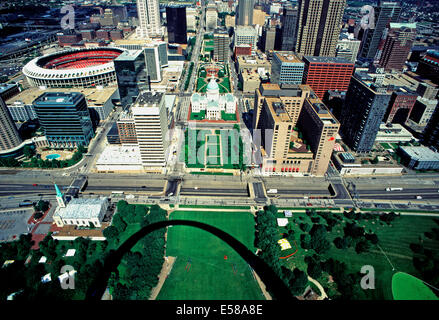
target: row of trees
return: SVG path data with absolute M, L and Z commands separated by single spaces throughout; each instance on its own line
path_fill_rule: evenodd
M 256 215 L 256 229 L 255 246 L 262 250 L 261 251 L 260 258 L 266 262 L 285 283 L 291 291 L 293 295 L 301 295 L 304 291 L 308 281 L 306 273 L 296 267 L 293 271 L 282 266 L 279 259 L 281 252 L 281 250 L 277 242 L 279 238 L 276 222 L 277 209 L 275 205 L 271 205 L 264 208 L 264 211 L 258 211 Z M 266 289 L 270 290 L 268 285 Z
M 113 272 L 110 278 L 109 285 L 113 294 L 113 298 L 117 300 L 138 299 L 148 299 L 152 288 L 158 284 L 158 276 L 160 272 L 164 261 L 165 239 L 165 229 L 160 229 L 149 234 L 140 240 L 140 249 L 126 253 L 121 264 L 124 272 Z M 112 226 L 104 230 L 105 234 L 111 233 L 111 241 L 118 242 L 120 236 L 125 230 L 127 225 L 136 223 L 140 223 L 141 227 L 160 221 L 167 220 L 166 211 L 162 209 L 157 205 L 153 205 L 149 211 L 146 206 L 129 204 L 125 201 L 119 201 L 117 205 L 117 212 L 113 218 Z M 116 232 L 116 236 L 112 235 Z
M 186 91 L 188 89 L 189 83 L 191 79 L 192 71 L 193 73 L 194 63 L 192 62 L 190 62 L 190 65 L 188 69 L 188 74 L 185 82 L 184 89 Z

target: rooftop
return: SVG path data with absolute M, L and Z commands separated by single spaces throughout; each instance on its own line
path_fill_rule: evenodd
M 296 54 L 291 51 L 278 51 L 273 53 L 275 54 L 273 55 L 277 56 L 280 61 L 284 63 L 303 63 L 303 62 Z
M 144 51 L 140 50 L 127 50 L 129 51 L 125 51 L 114 60 L 115 61 L 133 61 L 138 58 L 139 55 Z
M 144 91 L 139 94 L 134 104 L 134 106 L 145 105 L 151 106 L 159 104 L 162 100 L 164 93 L 160 92 L 158 92 Z
M 409 157 L 415 160 L 422 161 L 439 161 L 439 153 L 433 151 L 427 147 L 423 146 L 410 147 L 408 146 L 401 146 L 400 149 L 404 151 Z
M 17 86 L 17 84 L 2 83 L 1 85 L 0 83 L 0 95 L 10 89 Z
M 44 93 L 48 93 L 61 92 L 68 93 L 77 92 L 81 93 L 85 96 L 89 103 L 92 103 L 96 105 L 103 104 L 111 97 L 118 88 L 114 86 L 110 87 L 101 88 L 103 87 L 89 88 L 82 89 L 80 88 L 57 88 L 31 87 L 24 90 L 6 101 L 6 105 L 11 105 L 17 102 L 21 102 L 25 105 L 31 105 L 33 101 Z
M 304 61 L 308 61 L 311 63 L 325 63 L 344 64 L 349 64 L 353 66 L 354 64 L 348 60 L 344 58 L 340 57 L 332 57 L 314 56 L 304 56 L 303 59 Z
M 89 199 L 81 198 L 75 198 L 69 202 L 65 208 L 57 207 L 54 214 L 59 216 L 63 219 L 89 219 L 98 218 L 101 211 L 102 207 L 108 205 L 108 201 L 107 198 L 104 197 L 100 198 Z
M 284 106 L 280 99 L 276 98 L 266 98 L 266 101 L 269 108 L 269 110 L 275 122 L 288 122 L 292 120 L 286 111 Z
M 117 164 L 124 165 L 136 165 L 142 163 L 140 153 L 140 148 L 136 145 L 108 145 L 101 154 L 97 161 L 96 165 L 104 165 L 108 164 L 119 165 Z

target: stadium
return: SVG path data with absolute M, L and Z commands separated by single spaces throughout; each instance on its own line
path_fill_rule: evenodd
M 123 51 L 123 49 L 113 48 L 89 48 L 87 49 L 71 50 L 56 53 L 35 58 L 25 65 L 23 69 L 23 73 L 31 86 L 61 87 L 89 88 L 100 85 L 105 86 L 117 84 L 115 69 L 113 60 L 119 56 Z

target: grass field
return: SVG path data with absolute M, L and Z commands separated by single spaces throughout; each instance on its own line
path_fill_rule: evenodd
M 187 226 L 172 226 L 168 231 L 166 255 L 177 257 L 172 270 L 164 284 L 157 298 L 159 300 L 179 300 L 183 299 L 194 300 L 204 299 L 209 300 L 223 299 L 228 300 L 241 300 L 245 299 L 256 300 L 264 299 L 263 295 L 246 262 L 226 244 L 218 238 L 203 230 Z M 254 233 L 254 218 L 249 212 L 205 212 L 176 211 L 171 214 L 170 219 L 183 219 L 199 221 L 215 226 L 235 237 L 253 251 Z
M 185 134 L 185 142 L 184 153 L 181 153 L 181 161 L 185 161 L 188 168 L 214 168 L 235 169 L 241 166 L 243 161 L 243 151 L 242 140 L 240 137 L 238 132 L 226 129 L 216 130 L 202 129 L 204 130 L 196 130 L 188 129 Z
M 392 282 L 392 289 L 393 295 L 395 300 L 439 300 L 439 298 L 433 293 L 431 289 L 420 280 L 408 274 L 402 272 L 398 272 L 393 275 Z
M 343 237 L 343 229 L 349 219 L 344 218 L 344 220 L 336 225 L 328 235 L 328 239 L 331 243 L 331 249 L 322 256 L 322 261 L 331 258 L 347 263 L 348 272 L 353 273 L 360 272 L 362 266 L 367 265 L 373 265 L 375 272 L 375 290 L 367 290 L 366 294 L 368 299 L 393 300 L 392 287 L 392 277 L 396 272 L 401 271 L 420 277 L 412 262 L 413 253 L 409 246 L 412 243 L 418 243 L 422 239 L 424 247 L 431 250 L 435 253 L 439 252 L 439 242 L 431 240 L 425 237 L 424 232 L 429 231 L 437 225 L 431 217 L 413 216 L 399 216 L 389 225 L 382 223 L 379 219 L 363 220 L 359 222 L 359 226 L 364 226 L 368 233 L 371 229 L 378 237 L 380 246 L 387 256 L 384 255 L 379 248 L 372 247 L 368 252 L 357 254 L 352 247 L 345 250 L 336 248 L 332 241 L 337 237 Z M 299 227 L 300 223 L 307 223 L 312 224 L 310 217 L 305 213 L 298 213 L 294 212 L 292 218 L 288 218 L 289 222 L 294 224 L 295 228 L 295 238 L 298 244 L 300 243 L 300 236 L 303 232 Z M 296 266 L 305 271 L 307 267 L 304 261 L 305 256 L 314 254 L 314 250 L 305 251 L 304 249 L 300 248 L 296 255 L 284 262 L 290 267 Z M 322 278 L 317 280 L 326 288 L 329 284 Z M 320 223 L 327 224 L 320 216 Z M 286 231 L 282 228 L 280 228 L 281 233 Z M 284 215 L 279 214 L 279 218 Z

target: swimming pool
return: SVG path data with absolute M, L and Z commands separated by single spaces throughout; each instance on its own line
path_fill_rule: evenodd
M 62 156 L 58 154 L 49 154 L 51 155 L 47 155 L 46 158 L 46 159 L 51 160 L 56 159 Z

